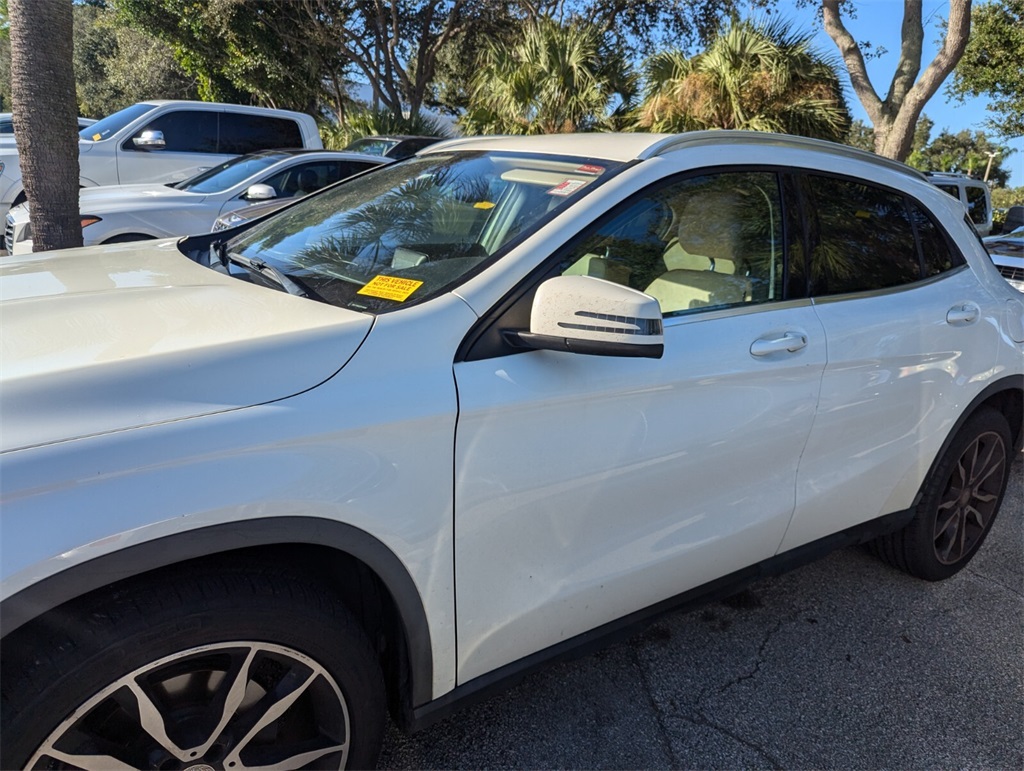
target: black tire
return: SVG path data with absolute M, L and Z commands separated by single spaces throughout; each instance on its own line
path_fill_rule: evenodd
M 128 233 L 124 234 L 121 234 L 102 241 L 101 244 L 111 244 L 124 243 L 148 240 L 153 240 L 154 236 L 138 233 Z
M 1007 421 L 1002 414 L 992 408 L 982 408 L 966 421 L 922 487 L 922 494 L 913 519 L 901 530 L 875 539 L 869 545 L 873 553 L 889 564 L 917 577 L 933 581 L 948 578 L 967 565 L 983 542 L 992 526 L 1005 492 L 1010 473 L 1012 440 Z
M 4 640 L 0 768 L 75 768 L 74 755 L 106 755 L 132 768 L 242 768 L 263 765 L 279 768 L 367 768 L 375 765 L 386 721 L 383 680 L 375 656 L 361 628 L 340 602 L 310 581 L 280 570 L 257 571 L 242 568 L 163 573 L 161 580 L 141 580 L 102 590 L 14 633 Z M 167 727 L 165 736 L 144 727 L 141 715 L 158 716 Z

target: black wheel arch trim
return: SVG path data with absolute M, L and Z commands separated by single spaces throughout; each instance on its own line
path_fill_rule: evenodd
M 431 701 L 433 672 L 430 633 L 420 595 L 412 578 L 396 555 L 383 543 L 365 531 L 344 523 L 319 518 L 302 516 L 253 519 L 212 525 L 147 541 L 73 566 L 37 582 L 14 594 L 0 603 L 0 628 L 4 636 L 56 607 L 109 584 L 189 560 L 250 547 L 296 544 L 328 547 L 347 554 L 365 564 L 375 573 L 392 596 L 404 627 L 412 682 L 410 694 L 412 707 Z
M 928 476 L 930 476 L 945 454 L 958 433 L 966 422 L 977 410 L 983 404 L 999 393 L 1018 391 L 1021 399 L 1022 414 L 1024 414 L 1024 375 L 1011 375 L 991 383 L 980 392 L 967 406 L 961 413 L 944 440 L 929 469 Z M 1010 424 L 1009 428 L 1014 439 L 1013 452 L 1019 452 L 1024 444 L 1024 421 L 1019 425 Z

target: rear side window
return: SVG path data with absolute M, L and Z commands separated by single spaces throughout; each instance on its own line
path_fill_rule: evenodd
M 965 264 L 963 257 L 958 251 L 952 249 L 933 220 L 918 204 L 910 202 L 910 210 L 921 248 L 923 273 L 925 278 L 937 275 Z
M 904 197 L 900 194 L 849 180 L 810 175 L 806 179 L 809 200 L 807 210 L 809 225 L 810 278 L 812 294 L 818 296 L 884 289 L 921 280 L 922 272 L 914 231 Z
M 226 112 L 220 114 L 220 131 L 219 152 L 225 154 L 244 154 L 266 149 L 289 148 L 298 148 L 304 145 L 298 125 L 292 120 L 267 116 Z
M 138 137 L 145 131 L 159 131 L 163 133 L 165 146 L 162 152 L 217 153 L 217 113 L 212 111 L 176 110 L 159 115 L 136 132 L 132 138 Z M 124 145 L 125 149 L 133 150 L 137 149 L 130 138 Z
M 986 191 L 980 187 L 970 186 L 966 186 L 965 191 L 967 202 L 967 208 L 970 218 L 974 224 L 987 225 L 989 216 Z

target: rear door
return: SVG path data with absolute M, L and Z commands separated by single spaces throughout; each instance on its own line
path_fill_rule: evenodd
M 909 508 L 935 455 L 964 406 L 993 377 L 999 335 L 985 320 L 985 305 L 992 302 L 938 222 L 916 201 L 900 191 L 850 177 L 808 174 L 803 176 L 808 225 L 811 289 L 815 309 L 828 337 L 828 363 L 823 376 L 819 409 L 798 476 L 797 511 L 782 548 L 788 549 L 875 517 Z

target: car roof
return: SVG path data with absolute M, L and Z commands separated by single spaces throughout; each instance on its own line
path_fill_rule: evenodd
M 897 161 L 849 146 L 798 136 L 739 130 L 713 130 L 674 134 L 624 133 L 592 133 L 516 136 L 489 136 L 454 139 L 440 142 L 420 151 L 420 155 L 455 150 L 482 150 L 519 152 L 599 158 L 624 162 L 655 157 L 688 147 L 743 145 L 801 148 L 854 159 L 895 170 L 923 180 L 925 176 L 919 171 Z

